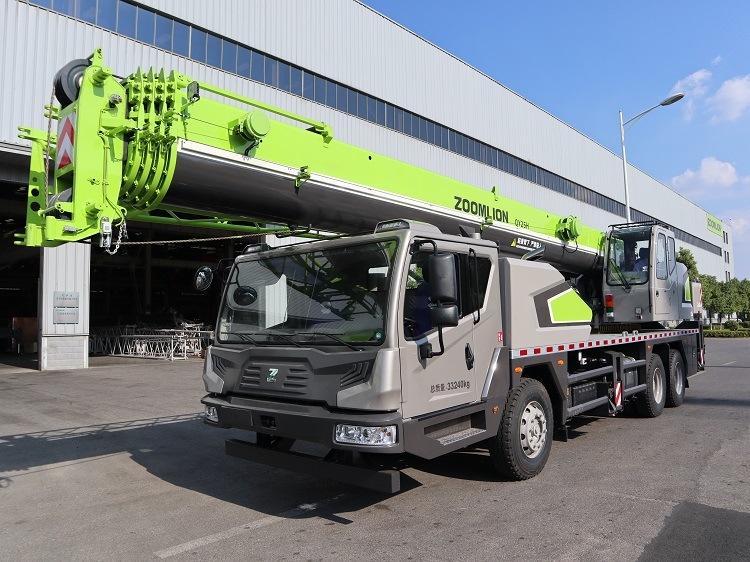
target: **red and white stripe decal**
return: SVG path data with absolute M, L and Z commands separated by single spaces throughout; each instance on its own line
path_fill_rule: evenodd
M 662 339 L 689 335 L 698 333 L 699 329 L 689 329 L 687 330 L 679 330 L 664 332 L 639 334 L 635 335 L 599 337 L 595 339 L 549 346 L 515 349 L 511 350 L 511 358 L 516 359 L 516 358 L 540 355 L 566 351 L 573 351 L 585 349 L 617 345 L 619 344 Z
M 74 152 L 73 151 L 74 146 L 75 124 L 75 111 L 73 111 L 59 122 L 58 129 L 56 160 L 56 171 L 73 163 Z
M 616 383 L 615 392 L 615 405 L 619 408 L 622 404 L 622 385 L 621 381 Z

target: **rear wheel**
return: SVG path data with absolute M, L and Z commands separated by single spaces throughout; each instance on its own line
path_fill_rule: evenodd
M 667 391 L 666 402 L 666 407 L 675 407 L 679 406 L 683 403 L 686 385 L 685 368 L 682 354 L 676 350 L 671 350 L 669 357 L 669 382 Z
M 501 475 L 514 480 L 524 480 L 539 474 L 545 465 L 550 453 L 552 442 L 553 416 L 551 401 L 545 388 L 540 382 L 533 379 L 526 379 L 510 392 L 497 436 L 489 440 L 490 455 L 494 466 Z
M 636 408 L 639 415 L 643 417 L 658 417 L 662 412 L 665 405 L 667 390 L 667 379 L 663 363 L 660 357 L 654 352 L 648 364 L 646 380 L 647 389 L 638 395 L 636 401 Z

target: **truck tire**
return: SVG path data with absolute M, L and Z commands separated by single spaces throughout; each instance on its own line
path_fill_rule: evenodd
M 667 379 L 663 363 L 660 357 L 654 352 L 648 364 L 646 379 L 647 389 L 636 396 L 636 410 L 641 417 L 658 417 L 662 412 L 665 405 L 667 390 Z
M 683 403 L 686 385 L 685 370 L 684 362 L 681 353 L 677 350 L 671 350 L 669 357 L 669 382 L 667 390 L 666 403 L 666 407 L 678 407 Z
M 77 59 L 71 61 L 58 71 L 55 76 L 53 81 L 55 89 L 55 96 L 60 103 L 62 109 L 72 104 L 78 97 L 80 90 L 80 85 L 84 71 L 92 64 L 88 59 Z
M 525 480 L 534 476 L 541 472 L 549 456 L 552 444 L 553 414 L 551 402 L 547 391 L 539 381 L 532 379 L 525 379 L 514 389 L 509 394 L 505 407 L 501 424 L 496 437 L 490 439 L 488 444 L 491 458 L 495 468 L 502 476 L 514 480 Z

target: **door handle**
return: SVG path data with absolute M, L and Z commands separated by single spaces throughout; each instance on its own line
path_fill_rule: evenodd
M 656 291 L 656 296 L 658 297 L 660 293 L 659 294 L 659 290 Z
M 474 363 L 474 356 L 473 352 L 469 343 L 467 343 L 465 349 L 465 356 L 467 368 L 469 370 L 473 369 Z

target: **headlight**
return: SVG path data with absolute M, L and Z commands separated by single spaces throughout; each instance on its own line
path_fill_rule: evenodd
M 372 426 L 359 426 L 338 424 L 336 427 L 335 441 L 341 443 L 363 445 L 392 445 L 397 442 L 396 425 L 370 427 Z

